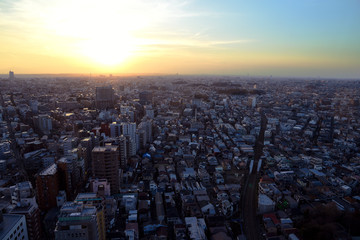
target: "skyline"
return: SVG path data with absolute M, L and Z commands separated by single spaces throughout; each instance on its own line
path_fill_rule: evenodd
M 360 15 L 356 13 L 360 6 L 360 1 L 306 1 L 296 2 L 290 1 L 262 2 L 228 1 L 226 5 L 213 1 L 154 1 L 136 0 L 131 2 L 110 0 L 100 3 L 96 1 L 63 1 L 21 0 L 15 1 L 1 0 L 0 8 L 0 73 L 5 74 L 12 69 L 16 74 L 103 73 L 123 74 L 140 72 L 151 74 L 155 73 L 168 74 L 263 75 L 307 77 L 356 78 L 360 76 Z

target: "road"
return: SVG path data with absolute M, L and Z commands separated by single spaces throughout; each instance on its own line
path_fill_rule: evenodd
M 253 171 L 248 174 L 246 182 L 244 188 L 242 199 L 242 217 L 244 221 L 246 239 L 250 240 L 254 239 L 260 239 L 260 235 L 259 224 L 257 220 L 256 214 L 257 206 L 257 189 L 259 178 L 256 170 L 259 160 L 262 156 L 264 143 L 264 135 L 266 127 L 267 121 L 266 116 L 262 113 L 261 123 L 261 127 L 260 132 L 255 144 L 254 155 L 254 160 Z

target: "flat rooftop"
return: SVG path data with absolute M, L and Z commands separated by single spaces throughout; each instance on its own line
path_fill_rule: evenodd
M 20 206 L 16 206 L 11 212 L 12 213 L 26 213 L 30 212 L 31 208 L 32 210 L 33 205 L 29 204 L 29 205 Z
M 106 145 L 108 146 L 101 146 L 93 147 L 95 148 L 91 151 L 94 152 L 114 152 L 118 151 L 118 146 L 110 145 Z
M 100 201 L 103 199 L 99 197 L 98 197 L 96 193 L 79 193 L 76 198 L 75 200 L 76 202 L 87 201 Z
M 32 186 L 30 182 L 28 181 L 23 182 L 17 183 L 17 187 L 20 189 L 28 188 L 32 188 Z
M 73 221 L 89 219 L 95 217 L 96 217 L 97 208 L 93 206 L 84 205 L 80 203 L 68 202 L 63 205 L 63 206 L 60 211 L 59 220 L 60 221 Z

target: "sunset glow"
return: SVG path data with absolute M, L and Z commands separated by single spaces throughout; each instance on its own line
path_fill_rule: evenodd
M 131 1 L 117 0 L 98 1 L 42 0 L 1 0 L 0 5 L 0 73 L 7 73 L 11 68 L 18 73 L 81 73 L 85 72 L 114 73 L 173 73 L 196 74 L 247 74 L 270 75 L 323 76 L 334 76 L 354 77 L 360 75 L 360 32 L 359 28 L 360 16 L 357 10 L 360 6 L 359 1 L 308 1 L 292 2 L 284 0 L 273 3 L 251 3 L 244 1 L 230 1 L 225 4 L 215 1 L 187 1 L 177 0 L 167 1 L 159 0 L 155 1 L 135 0 Z

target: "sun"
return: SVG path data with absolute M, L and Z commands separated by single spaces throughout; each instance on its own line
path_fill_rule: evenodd
M 148 10 L 143 7 L 146 1 L 142 0 L 123 1 L 115 0 L 107 0 L 106 3 L 94 0 L 80 0 L 76 1 L 66 0 L 56 2 L 56 6 L 49 4 L 49 10 L 45 11 L 46 19 L 44 23 L 49 32 L 53 33 L 55 42 L 67 43 L 58 48 L 58 52 L 64 50 L 63 54 L 70 53 L 75 53 L 83 60 L 92 64 L 94 63 L 106 66 L 117 66 L 134 55 L 136 44 L 136 33 L 148 26 L 150 17 Z
M 111 66 L 118 65 L 122 63 L 127 60 L 131 56 L 135 46 L 134 41 L 128 34 L 124 33 L 117 36 L 112 35 L 104 36 L 99 36 L 95 38 L 90 39 L 83 42 L 81 47 L 82 49 L 82 54 L 93 62 L 107 66 Z

